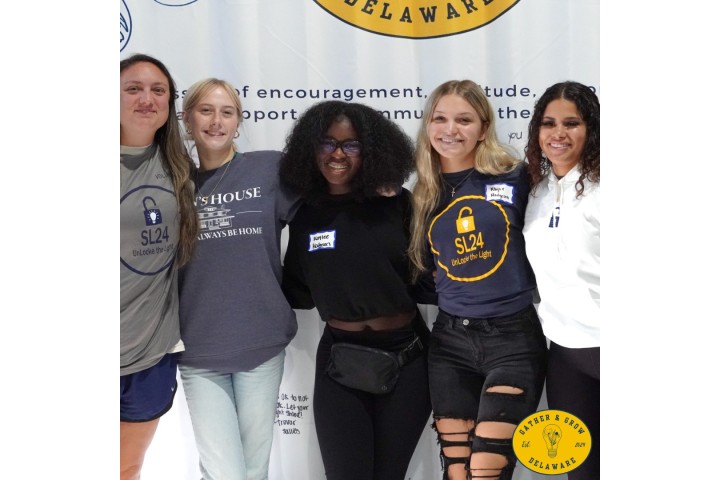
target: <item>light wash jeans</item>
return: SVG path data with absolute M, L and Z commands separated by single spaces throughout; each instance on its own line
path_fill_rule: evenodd
M 250 371 L 225 374 L 209 370 L 190 367 L 186 365 L 178 365 L 188 406 L 199 456 L 200 470 L 204 480 L 267 480 L 279 388 L 284 370 L 285 350 L 280 354 Z

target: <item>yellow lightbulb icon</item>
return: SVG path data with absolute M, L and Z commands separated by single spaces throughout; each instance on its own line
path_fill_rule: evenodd
M 557 450 L 559 442 L 562 436 L 562 432 L 560 428 L 556 425 L 550 424 L 543 429 L 542 436 L 546 444 L 548 454 L 550 458 L 554 458 L 557 454 Z

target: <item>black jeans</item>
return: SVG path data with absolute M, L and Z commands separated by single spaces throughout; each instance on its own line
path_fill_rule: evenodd
M 569 480 L 598 480 L 600 476 L 600 348 L 567 348 L 551 342 L 549 357 L 546 390 L 549 408 L 568 412 L 576 416 L 586 424 L 592 439 L 592 446 L 588 457 L 581 465 L 567 474 Z
M 336 342 L 348 342 L 398 352 L 415 336 L 412 327 L 391 331 L 373 331 L 349 332 L 326 326 L 317 350 L 314 396 L 313 404 L 316 429 L 327 480 L 403 480 L 418 441 L 427 425 L 431 411 L 427 375 L 427 351 L 402 367 L 398 381 L 393 391 L 384 395 L 375 395 L 340 385 L 324 373 L 332 344 Z
M 536 411 L 542 392 L 547 364 L 546 340 L 534 307 L 531 305 L 516 313 L 505 317 L 469 318 L 454 316 L 440 310 L 432 329 L 429 353 L 429 376 L 433 413 L 436 418 L 472 419 L 479 423 L 485 421 L 495 421 L 517 424 L 527 416 Z M 510 441 L 498 451 L 509 459 L 505 474 L 510 479 L 516 460 Z M 519 395 L 488 393 L 487 389 L 495 386 L 517 387 L 523 391 Z M 472 451 L 487 451 L 484 440 L 474 437 L 472 443 Z

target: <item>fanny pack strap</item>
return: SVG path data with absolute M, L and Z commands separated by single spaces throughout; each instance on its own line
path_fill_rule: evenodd
M 408 363 L 424 350 L 424 346 L 422 340 L 420 336 L 416 335 L 413 341 L 406 347 L 401 351 L 397 353 L 397 357 L 398 363 L 400 367 Z

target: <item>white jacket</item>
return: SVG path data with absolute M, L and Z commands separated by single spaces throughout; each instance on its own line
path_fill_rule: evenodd
M 535 273 L 541 300 L 538 311 L 546 337 L 558 344 L 568 348 L 596 347 L 600 345 L 600 185 L 584 179 L 584 193 L 580 198 L 576 197 L 575 185 L 580 173 L 576 166 L 560 180 L 551 172 L 530 196 L 526 212 L 524 231 L 527 255 Z

